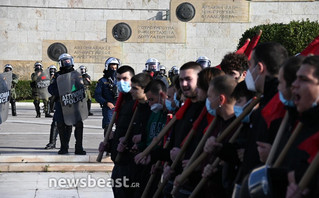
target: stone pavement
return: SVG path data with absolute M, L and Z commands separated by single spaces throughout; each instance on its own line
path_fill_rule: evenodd
M 22 197 L 26 198 L 55 197 L 67 198 L 71 197 L 78 198 L 92 197 L 97 198 L 101 197 L 112 198 L 113 194 L 110 185 L 110 172 L 113 168 L 113 164 L 109 158 L 104 158 L 102 163 L 96 163 L 95 160 L 98 153 L 97 147 L 103 138 L 103 131 L 101 128 L 101 110 L 98 104 L 92 104 L 92 112 L 95 114 L 84 121 L 84 137 L 83 144 L 84 148 L 87 152 L 87 156 L 82 156 L 74 155 L 74 136 L 71 137 L 69 154 L 61 156 L 57 154 L 58 149 L 48 150 L 43 149 L 48 142 L 49 138 L 50 125 L 53 118 L 35 118 L 36 114 L 34 108 L 33 103 L 17 103 L 17 117 L 12 117 L 10 110 L 8 120 L 0 125 L 0 198 Z M 57 141 L 57 148 L 59 148 L 59 138 Z

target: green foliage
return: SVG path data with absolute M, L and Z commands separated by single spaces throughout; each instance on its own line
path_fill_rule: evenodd
M 237 48 L 240 48 L 244 44 L 246 39 L 250 38 L 251 39 L 256 35 L 259 30 L 262 30 L 262 34 L 259 43 L 268 42 L 272 41 L 280 43 L 285 46 L 291 56 L 301 52 L 313 39 L 319 35 L 319 25 L 318 21 L 312 22 L 308 20 L 304 21 L 292 21 L 288 24 L 277 23 L 273 24 L 265 25 L 260 25 L 253 27 L 249 29 L 244 32 Z
M 18 101 L 25 100 L 32 100 L 32 91 L 30 85 L 31 80 L 20 80 L 17 85 L 16 89 L 17 99 Z M 92 81 L 92 83 L 90 87 L 91 94 L 93 98 L 94 96 L 94 92 L 96 85 L 97 81 Z M 92 102 L 94 102 L 96 101 L 92 98 Z
M 17 96 L 17 100 L 20 101 L 18 100 L 23 100 L 32 99 L 32 93 L 30 85 L 31 81 L 29 80 L 24 80 L 26 81 L 20 80 L 19 81 L 15 89 Z

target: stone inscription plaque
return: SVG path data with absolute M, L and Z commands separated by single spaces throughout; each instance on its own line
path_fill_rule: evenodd
M 112 31 L 113 27 L 120 23 L 124 23 L 130 26 L 131 30 L 132 30 L 131 35 L 125 42 L 146 43 L 185 43 L 186 37 L 185 30 L 186 28 L 185 23 L 174 22 L 164 21 L 152 21 L 130 20 L 125 21 L 113 20 L 107 20 L 107 42 L 118 42 L 116 38 L 113 37 Z
M 107 58 L 113 56 L 119 58 L 121 58 L 121 53 L 122 51 L 120 45 L 114 43 L 110 43 L 94 41 L 60 41 L 44 40 L 42 46 L 42 53 L 43 61 L 49 61 L 50 59 L 47 54 L 47 50 L 50 45 L 57 42 L 64 44 L 67 48 L 68 49 L 68 53 L 74 57 L 75 64 L 76 63 L 104 63 Z
M 193 5 L 195 9 L 195 14 L 194 18 L 189 21 L 194 23 L 198 22 L 199 23 L 205 23 L 205 22 L 209 23 L 236 22 L 249 22 L 249 3 L 245 0 L 238 0 L 234 1 L 230 0 L 216 0 L 218 1 L 210 0 L 192 0 L 188 1 L 182 0 L 171 0 L 171 21 L 179 21 L 178 16 L 176 16 L 176 9 L 182 4 L 186 2 Z

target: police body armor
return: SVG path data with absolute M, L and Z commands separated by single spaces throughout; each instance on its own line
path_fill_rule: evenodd
M 65 125 L 75 125 L 79 121 L 83 121 L 88 117 L 87 98 L 86 98 L 82 75 L 78 71 L 73 71 L 68 73 L 61 75 L 57 77 L 57 83 L 59 92 L 59 96 L 63 114 Z
M 45 69 L 47 70 L 43 70 L 41 74 L 38 77 L 36 81 L 36 85 L 37 91 L 39 95 L 39 99 L 47 99 L 51 96 L 48 91 L 48 87 L 50 84 L 50 73 L 49 69 Z
M 6 121 L 8 117 L 8 113 L 10 100 L 10 93 L 12 81 L 12 73 L 11 71 L 9 72 L 5 72 L 1 74 L 0 75 L 0 124 Z

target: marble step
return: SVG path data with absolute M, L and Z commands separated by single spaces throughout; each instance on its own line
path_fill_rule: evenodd
M 113 168 L 113 164 L 109 163 L 0 163 L 0 172 L 111 172 Z

